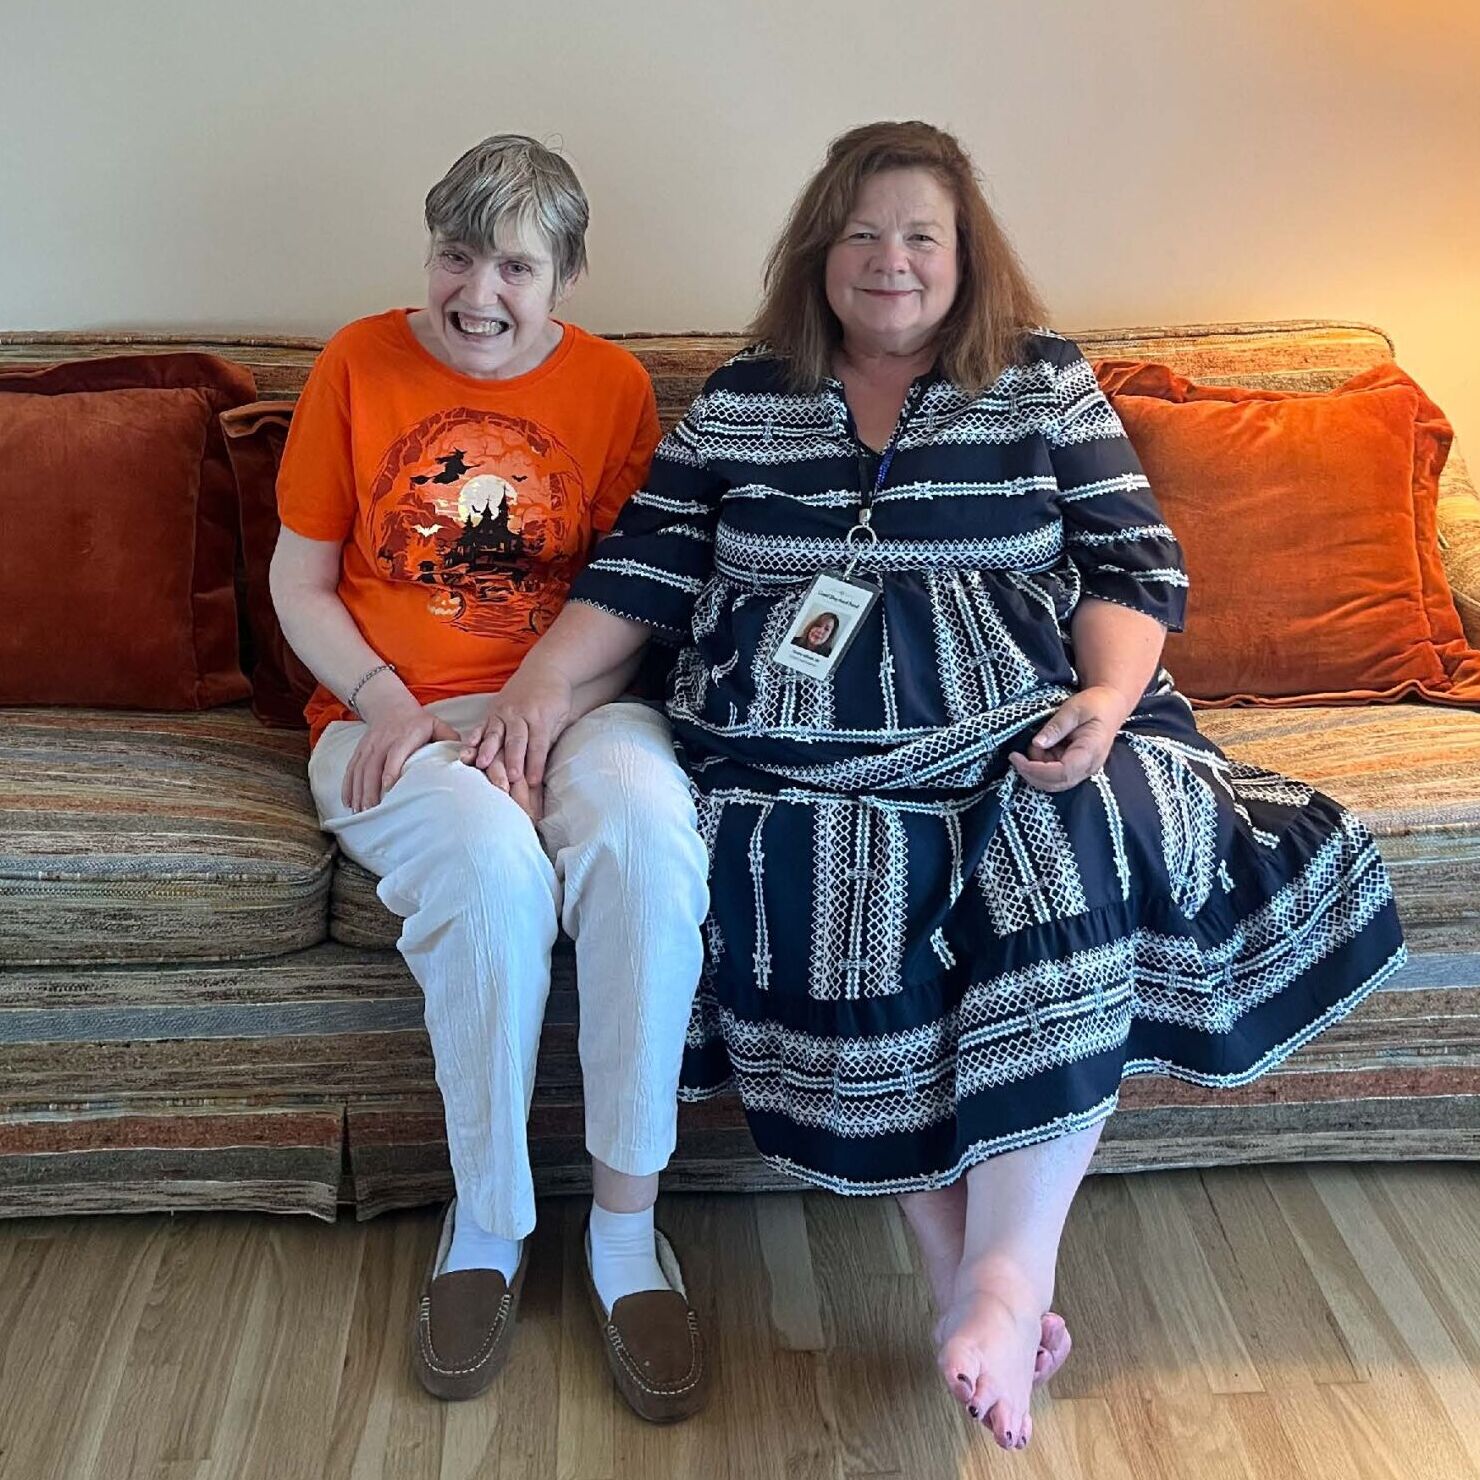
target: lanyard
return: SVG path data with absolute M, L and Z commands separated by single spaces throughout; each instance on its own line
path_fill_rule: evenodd
M 865 526 L 870 525 L 873 501 L 884 488 L 896 449 L 895 443 L 891 442 L 878 457 L 878 463 L 871 487 L 868 474 L 868 466 L 872 454 L 865 451 L 859 453 L 860 505 L 858 524 Z
M 893 434 L 879 457 L 872 483 L 869 478 L 869 461 L 873 454 L 861 447 L 859 454 L 860 505 L 857 522 L 847 532 L 844 540 L 851 555 L 843 575 L 851 577 L 865 549 L 878 543 L 878 535 L 871 525 L 873 503 L 885 485 L 900 438 L 925 389 L 926 379 L 922 377 L 913 382 L 907 393 Z
M 857 522 L 846 532 L 845 543 L 849 551 L 849 559 L 843 573 L 845 579 L 851 578 L 864 550 L 878 543 L 877 533 L 871 526 L 872 506 L 875 498 L 885 485 L 895 451 L 895 445 L 892 441 L 879 457 L 877 469 L 871 485 L 868 476 L 869 452 L 861 451 L 859 455 L 860 505 Z

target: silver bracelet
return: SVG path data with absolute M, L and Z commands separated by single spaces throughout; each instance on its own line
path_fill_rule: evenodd
M 383 662 L 371 668 L 361 676 L 350 692 L 345 701 L 347 707 L 353 711 L 359 717 L 363 718 L 356 702 L 357 696 L 367 683 L 381 672 L 385 671 L 396 672 L 395 665 L 389 662 Z

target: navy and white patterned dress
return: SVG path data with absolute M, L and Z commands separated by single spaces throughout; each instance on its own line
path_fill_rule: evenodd
M 1083 596 L 1112 600 L 1180 628 L 1187 585 L 1178 549 L 1117 418 L 1076 345 L 1043 332 L 985 393 L 969 398 L 937 374 L 916 382 L 901 416 L 859 571 L 883 591 L 830 678 L 810 678 L 771 661 L 814 575 L 846 565 L 845 538 L 877 466 L 857 439 L 840 383 L 790 394 L 774 357 L 748 350 L 720 369 L 658 451 L 651 471 L 571 596 L 644 623 L 680 648 L 668 704 L 712 863 L 707 961 L 686 1049 L 683 1092 L 692 1098 L 734 1079 L 759 1150 L 781 1168 L 836 1191 L 871 1193 L 945 1186 L 986 1156 L 1090 1126 L 1112 1113 L 1125 1075 L 1164 1072 L 1208 1086 L 1235 1086 L 1260 1074 L 1353 1007 L 1404 958 L 1389 881 L 1372 839 L 1351 814 L 1305 785 L 1229 759 L 1197 732 L 1190 708 L 1161 672 L 1117 737 L 1104 772 L 1061 794 L 1033 790 L 1006 763 L 1077 685 L 1068 622 Z

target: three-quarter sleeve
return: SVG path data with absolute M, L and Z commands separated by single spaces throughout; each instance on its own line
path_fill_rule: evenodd
M 677 646 L 691 640 L 694 603 L 712 574 L 715 531 L 724 483 L 706 462 L 704 431 L 706 395 L 701 393 L 678 424 L 658 443 L 645 484 L 627 499 L 613 527 L 571 587 L 570 598 L 651 627 L 655 638 Z
M 1055 341 L 1053 403 L 1046 436 L 1058 486 L 1057 503 L 1064 523 L 1067 552 L 1080 574 L 1084 594 L 1144 612 L 1174 632 L 1183 629 L 1188 583 L 1180 546 L 1161 513 L 1137 456 L 1114 409 L 1098 385 L 1090 364 L 1070 341 Z

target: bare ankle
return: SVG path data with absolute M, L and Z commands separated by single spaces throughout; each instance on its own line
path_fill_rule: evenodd
M 1016 1312 L 1036 1318 L 1050 1307 L 1053 1288 L 1052 1272 L 1044 1273 L 1011 1256 L 988 1253 L 963 1258 L 954 1278 L 954 1296 L 957 1301 L 984 1296 L 1000 1300 Z
M 949 1258 L 954 1264 L 959 1262 L 964 1244 L 965 1230 L 965 1198 L 953 1188 L 897 1195 L 896 1201 L 922 1253 L 928 1258 Z

